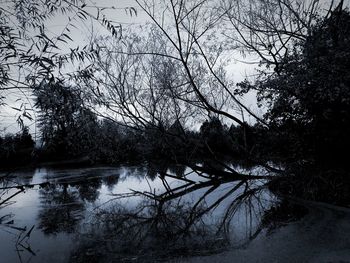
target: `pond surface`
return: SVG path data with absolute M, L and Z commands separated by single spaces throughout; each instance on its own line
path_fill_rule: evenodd
M 70 254 L 76 242 L 75 233 L 89 220 L 89 216 L 94 213 L 94 209 L 112 198 L 111 194 L 116 193 L 128 192 L 130 188 L 141 190 L 145 190 L 145 170 L 139 167 L 98 167 L 83 169 L 59 169 L 41 168 L 31 172 L 21 172 L 11 173 L 11 178 L 1 186 L 22 185 L 35 185 L 31 188 L 27 188 L 9 200 L 0 210 L 1 223 L 0 228 L 0 255 L 8 262 L 27 262 L 29 258 L 31 262 L 69 262 Z M 3 192 L 1 201 L 20 191 L 17 189 L 10 189 Z M 34 226 L 29 238 L 24 243 L 18 244 L 18 240 L 23 238 L 27 232 L 20 229 L 30 230 Z
M 233 257 L 238 262 L 304 262 L 309 262 L 317 256 L 327 257 L 350 261 L 350 222 L 347 211 L 335 212 L 331 209 L 307 209 L 313 212 L 297 223 L 292 220 L 288 226 L 269 231 L 259 228 L 265 212 L 278 200 L 264 188 L 259 189 L 264 183 L 259 181 L 249 184 L 236 182 L 226 182 L 219 185 L 206 183 L 211 179 L 193 174 L 186 167 L 173 167 L 164 169 L 169 176 L 166 181 L 153 170 L 144 166 L 120 166 L 71 169 L 38 168 L 33 171 L 12 173 L 1 182 L 0 217 L 0 262 L 152 262 L 165 260 L 184 262 L 231 262 Z M 144 196 L 139 192 L 156 193 L 168 193 L 164 195 L 166 208 L 160 215 L 153 212 L 160 207 L 153 205 L 154 201 Z M 237 206 L 235 200 L 249 188 L 259 190 L 245 199 L 245 205 Z M 183 188 L 184 181 L 180 179 L 184 174 L 190 174 L 185 178 L 204 184 L 189 192 L 190 186 Z M 191 233 L 191 237 L 172 238 L 183 229 Z M 290 260 L 279 261 L 283 255 L 288 255 Z M 10 188 L 17 185 L 25 185 L 25 188 Z M 305 256 L 306 247 L 313 247 Z M 184 247 L 192 247 L 185 254 Z M 330 242 L 327 242 L 327 235 L 331 235 Z M 300 258 L 295 257 L 299 250 Z M 189 258 L 189 254 L 198 256 Z M 154 230 L 155 221 L 158 227 Z M 1 178 L 6 174 L 0 174 Z

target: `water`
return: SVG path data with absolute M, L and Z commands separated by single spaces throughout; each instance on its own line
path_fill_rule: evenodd
M 345 217 L 332 212 L 329 222 L 323 224 L 324 219 L 320 216 L 313 219 L 312 224 L 294 223 L 271 233 L 260 228 L 265 212 L 278 201 L 263 185 L 263 181 L 244 183 L 233 181 L 217 184 L 210 178 L 192 173 L 189 168 L 178 166 L 153 169 L 145 166 L 120 166 L 71 169 L 38 168 L 33 171 L 13 173 L 0 183 L 2 188 L 18 185 L 26 185 L 25 190 L 14 188 L 0 190 L 1 195 L 0 204 L 0 262 L 120 262 L 154 262 L 155 259 L 170 260 L 174 257 L 184 261 L 230 262 L 233 257 L 238 262 L 258 262 L 257 258 L 274 261 L 266 255 L 266 250 L 276 258 L 288 255 L 293 259 L 293 253 L 298 253 L 298 242 L 305 250 L 309 240 L 313 242 L 313 254 L 325 253 L 325 256 L 333 256 L 325 248 L 337 245 L 335 239 L 341 240 L 338 245 L 341 255 L 346 258 L 350 253 L 346 253 L 350 243 L 342 234 L 350 234 L 350 228 Z M 331 245 L 326 242 L 315 248 L 316 241 L 323 239 L 319 237 L 313 239 L 309 236 L 315 232 L 327 231 L 333 235 Z M 162 194 L 166 201 L 160 214 L 158 203 L 140 194 L 141 192 Z M 165 181 L 154 171 L 162 171 L 169 174 Z M 214 256 L 188 259 L 188 256 L 202 256 L 208 254 L 218 254 Z M 191 237 L 185 237 L 182 232 L 183 228 L 190 233 Z M 187 180 L 195 182 L 183 188 L 188 182 L 183 179 L 185 173 Z M 256 169 L 240 171 L 258 173 Z M 310 216 L 316 216 L 319 210 L 308 209 L 315 212 Z M 332 228 L 332 224 L 338 224 L 341 228 Z M 242 201 L 237 204 L 237 197 L 243 197 Z M 284 262 L 298 262 L 284 258 Z M 4 203 L 6 198 L 16 194 Z M 300 260 L 306 259 L 308 255 L 304 255 Z M 268 241 L 269 249 L 265 248 Z M 277 254 L 283 250 L 283 255 Z
M 20 172 L 12 173 L 10 178 L 2 183 L 2 187 L 8 187 L 16 185 L 32 185 L 32 187 L 26 187 L 24 192 L 16 188 L 3 190 L 2 201 L 16 193 L 19 193 L 1 206 L 0 213 L 1 220 L 0 231 L 0 238 L 1 242 L 0 253 L 7 262 L 49 262 L 68 262 L 72 259 L 72 255 L 79 238 L 89 227 L 97 211 L 103 208 L 113 207 L 116 203 L 126 209 L 133 209 L 146 199 L 141 196 L 137 196 L 115 200 L 117 194 L 129 193 L 133 191 L 144 191 L 161 193 L 166 192 L 166 187 L 176 188 L 184 183 L 175 177 L 188 172 L 188 168 L 180 167 L 175 167 L 165 170 L 175 178 L 167 178 L 167 187 L 151 168 L 140 166 L 122 166 L 120 167 L 101 167 L 78 169 L 62 169 L 38 168 L 31 172 Z M 213 203 L 234 186 L 237 182 L 222 184 L 204 199 L 207 204 Z M 203 215 L 209 225 L 215 224 L 223 212 L 225 198 L 220 204 Z M 184 203 L 193 203 L 204 194 L 212 186 L 200 188 L 179 198 Z M 188 178 L 197 182 L 208 181 L 195 175 L 189 175 Z M 29 236 L 25 236 L 32 227 L 34 227 Z
M 111 194 L 126 192 L 131 188 L 139 190 L 144 190 L 145 171 L 139 167 L 121 167 L 117 168 L 105 167 L 69 170 L 61 169 L 57 170 L 46 168 L 37 169 L 33 172 L 19 172 L 11 175 L 11 179 L 7 184 L 12 185 L 17 184 L 22 185 L 31 184 L 35 186 L 20 193 L 10 200 L 8 204 L 0 209 L 0 217 L 4 217 L 0 226 L 0 251 L 1 257 L 6 259 L 6 262 L 25 262 L 29 259 L 33 262 L 68 262 L 71 250 L 74 245 L 74 237 L 76 232 L 82 224 L 86 223 L 90 214 L 94 213 L 94 209 L 111 199 Z M 34 225 L 29 240 L 23 245 L 31 249 L 26 249 L 20 245 L 16 244 L 20 234 L 25 235 L 17 228 L 24 228 L 28 230 Z M 19 189 L 10 189 L 3 193 L 2 200 L 16 193 Z M 37 185 L 49 181 L 51 185 Z

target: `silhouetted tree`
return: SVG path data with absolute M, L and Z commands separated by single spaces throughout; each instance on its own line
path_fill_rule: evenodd
M 45 234 L 50 235 L 55 235 L 62 232 L 69 233 L 73 233 L 81 220 L 83 219 L 84 215 L 85 207 L 79 198 L 79 194 L 76 188 L 71 187 L 67 184 L 63 184 L 59 185 L 52 185 L 46 186 L 40 190 L 40 198 L 41 208 L 38 215 L 39 223 L 39 227 Z
M 221 123 L 220 119 L 214 117 L 213 119 L 207 120 L 201 125 L 200 130 L 200 135 L 204 143 L 204 147 L 206 148 L 207 147 L 209 151 L 211 151 L 215 153 L 229 153 L 230 151 L 230 143 L 228 140 L 228 130 L 226 126 Z
M 267 77 L 262 76 L 252 88 L 258 90 L 258 96 L 259 100 L 268 102 L 269 107 L 265 117 L 271 124 L 279 128 L 284 135 L 289 137 L 284 143 L 294 150 L 289 152 L 294 158 L 303 159 L 311 159 L 319 164 L 329 164 L 333 161 L 338 163 L 347 159 L 343 152 L 350 147 L 350 141 L 348 137 L 350 130 L 349 108 L 350 88 L 350 77 L 348 69 L 350 65 L 350 55 L 348 47 L 350 43 L 349 35 L 350 31 L 350 17 L 348 11 L 337 8 L 329 18 L 322 19 L 313 27 L 305 41 L 296 44 L 292 53 L 279 62 L 279 71 Z M 249 89 L 249 84 L 242 82 L 242 86 Z
M 89 109 L 84 106 L 84 98 L 79 90 L 72 87 L 65 86 L 61 83 L 53 82 L 49 82 L 38 87 L 34 92 L 36 101 L 35 105 L 39 110 L 39 125 L 42 135 L 42 139 L 48 152 L 52 151 L 60 155 L 78 157 L 76 156 L 86 155 L 92 151 L 94 144 L 97 128 L 97 118 Z
M 29 132 L 28 127 L 25 127 L 22 131 L 14 135 L 7 134 L 4 138 L 0 137 L 0 163 L 2 167 L 11 166 L 15 166 L 28 164 L 32 161 L 33 157 L 34 147 L 35 144 Z

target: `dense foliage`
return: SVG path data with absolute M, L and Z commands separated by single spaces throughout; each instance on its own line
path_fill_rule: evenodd
M 258 93 L 258 99 L 268 103 L 268 110 L 265 116 L 270 125 L 285 135 L 289 134 L 290 147 L 294 149 L 293 158 L 304 159 L 312 159 L 320 164 L 326 160 L 342 161 L 343 151 L 350 147 L 348 138 L 349 130 L 350 76 L 349 72 L 350 64 L 349 42 L 350 24 L 350 16 L 348 11 L 334 12 L 330 18 L 318 22 L 310 33 L 305 42 L 299 42 L 294 45 L 294 51 L 279 62 L 279 68 L 271 75 L 264 74 L 253 86 L 246 82 L 239 84 L 245 91 L 256 89 Z
M 4 136 L 5 137 L 0 137 L 0 167 L 9 167 L 13 166 L 17 167 L 21 165 L 25 165 L 30 164 L 33 160 L 34 144 L 35 144 L 31 136 L 28 131 L 27 127 L 22 130 L 24 131 L 14 135 L 9 134 Z
M 328 201 L 338 199 L 347 199 L 349 177 L 348 166 L 349 158 L 346 153 L 350 146 L 350 118 L 349 114 L 350 104 L 350 36 L 350 13 L 346 10 L 335 10 L 329 18 L 319 20 L 315 25 L 305 41 L 296 43 L 292 53 L 279 62 L 278 70 L 270 75 L 263 74 L 255 84 L 244 82 L 240 84 L 242 91 L 257 90 L 259 102 L 267 102 L 268 108 L 265 118 L 270 124 L 270 129 L 256 126 L 258 134 L 262 134 L 263 138 L 257 141 L 256 155 L 282 161 L 289 167 L 290 173 L 298 177 L 287 187 L 301 195 L 305 195 L 309 198 L 324 199 Z
M 92 137 L 96 136 L 95 128 L 97 120 L 96 116 L 88 109 L 84 105 L 84 99 L 81 95 L 80 91 L 71 87 L 65 86 L 58 82 L 49 82 L 35 89 L 34 93 L 36 97 L 36 101 L 35 105 L 39 110 L 39 115 L 38 120 L 44 146 L 44 150 L 48 158 L 52 155 L 59 158 L 78 157 L 90 151 L 95 139 Z

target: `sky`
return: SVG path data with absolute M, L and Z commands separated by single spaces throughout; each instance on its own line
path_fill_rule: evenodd
M 33 117 L 34 121 L 25 120 L 25 124 L 29 126 L 31 132 L 36 138 L 37 132 L 35 121 L 36 117 L 35 112 L 30 110 L 33 106 L 33 102 L 31 98 L 31 94 L 24 91 L 16 91 L 6 94 L 8 107 L 0 107 L 0 136 L 9 133 L 14 133 L 20 130 L 16 120 L 20 115 L 14 108 L 19 108 L 21 105 L 27 108 Z M 108 19 L 120 24 L 124 27 L 143 24 L 149 19 L 145 13 L 137 7 L 137 3 L 133 0 L 101 0 L 87 2 L 88 6 L 109 7 L 103 11 Z M 110 33 L 95 21 L 90 20 L 83 23 L 79 23 L 79 27 L 71 32 L 71 36 L 74 40 L 67 46 L 63 46 L 62 50 L 76 47 L 77 46 L 84 46 L 90 40 L 91 32 L 95 35 L 106 35 Z M 250 61 L 258 61 L 253 57 L 249 57 L 242 58 L 238 53 L 233 56 L 239 58 L 239 61 L 233 59 L 227 67 L 228 74 L 236 83 L 243 80 L 248 76 L 252 76 L 256 73 L 254 69 L 256 65 L 249 64 L 241 62 L 241 60 Z M 67 16 L 60 15 L 51 19 L 45 24 L 47 28 L 52 35 L 59 34 L 65 27 L 69 21 Z M 246 96 L 243 100 L 246 105 L 251 108 L 260 115 L 263 113 L 257 108 L 255 95 L 252 93 Z M 133 14 L 131 15 L 128 7 L 134 7 L 137 11 L 137 15 Z M 90 7 L 86 10 L 96 15 L 96 8 Z M 1 3 L 6 0 L 0 0 Z
M 20 116 L 20 112 L 15 109 L 26 107 L 35 121 L 31 121 L 24 119 L 25 123 L 34 135 L 36 133 L 35 120 L 36 116 L 34 111 L 32 111 L 33 105 L 33 101 L 30 93 L 25 90 L 12 90 L 7 92 L 2 92 L 0 95 L 5 96 L 7 106 L 0 107 L 0 135 L 3 135 L 7 133 L 14 133 L 19 132 L 20 128 L 16 120 Z M 123 26 L 127 26 L 135 24 L 144 23 L 145 19 L 145 15 L 139 14 L 136 16 L 130 14 L 127 8 L 130 7 L 136 7 L 136 2 L 132 0 L 100 0 L 98 1 L 86 1 L 87 5 L 103 7 L 107 7 L 111 8 L 103 11 L 107 19 L 111 20 Z M 66 45 L 61 46 L 63 52 L 65 52 L 72 48 L 85 46 L 89 40 L 91 33 L 102 35 L 106 35 L 110 33 L 95 21 L 89 19 L 82 23 L 78 21 L 75 24 L 79 26 L 72 30 L 70 36 L 73 40 Z M 57 15 L 46 22 L 47 34 L 56 35 L 60 34 L 69 22 L 69 17 L 73 17 L 70 13 L 69 15 Z M 95 16 L 97 14 L 96 9 L 87 7 L 86 10 Z M 0 7 L 5 7 L 9 1 L 5 0 L 0 0 Z

